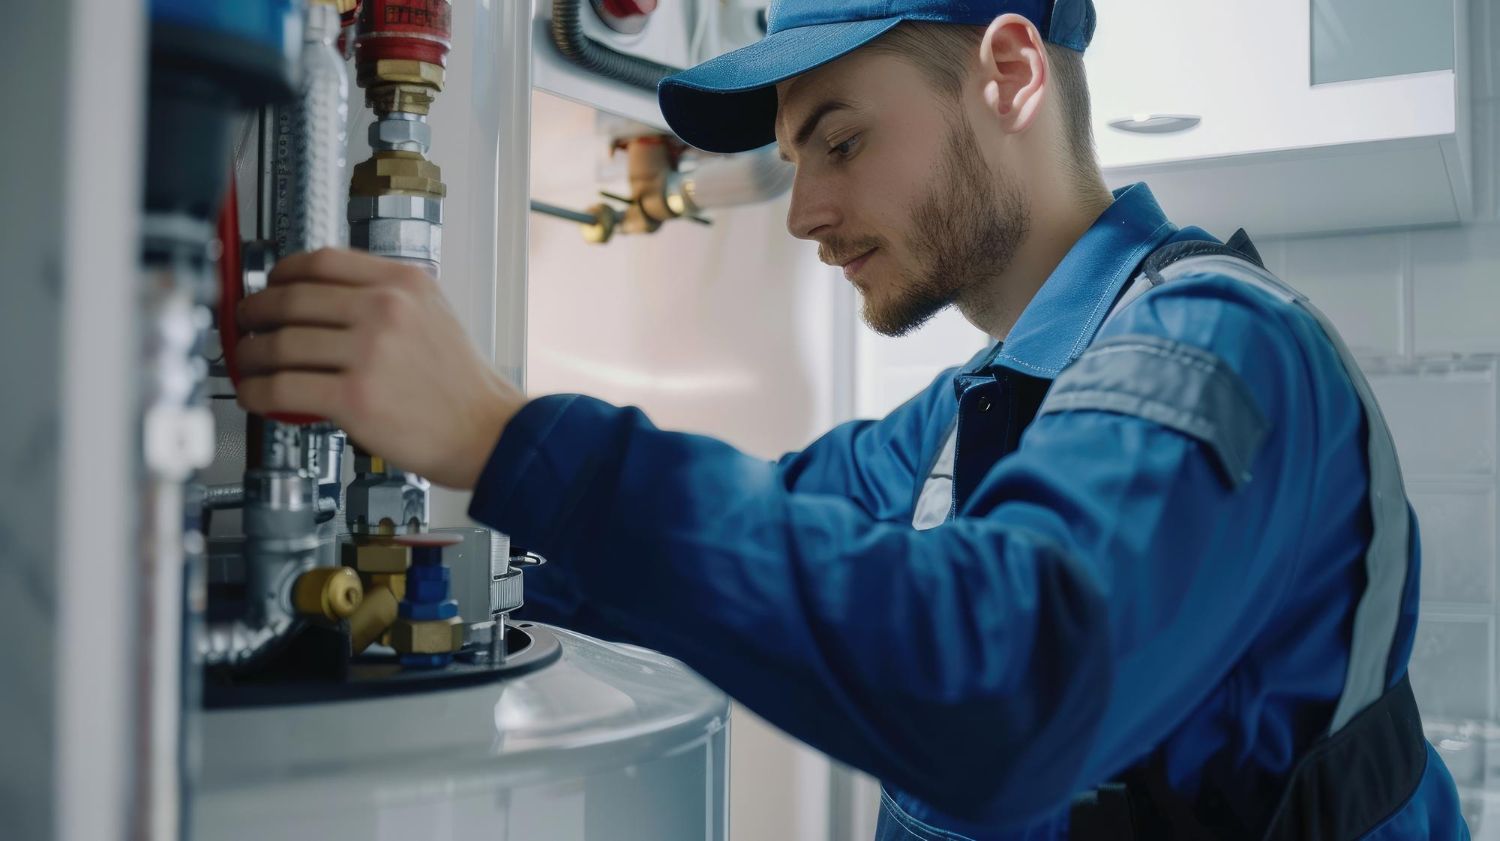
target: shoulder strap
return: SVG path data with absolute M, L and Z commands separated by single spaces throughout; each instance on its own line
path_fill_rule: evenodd
M 1173 264 L 1190 257 L 1212 254 L 1249 261 L 1253 266 L 1264 270 L 1264 263 L 1258 251 L 1242 227 L 1224 244 L 1206 240 L 1187 240 L 1170 243 L 1151 253 L 1143 263 L 1140 270 L 1127 285 L 1124 291 L 1101 323 L 1100 329 L 1128 306 L 1151 289 L 1165 282 L 1162 272 Z
M 1410 559 L 1410 516 L 1394 444 L 1374 395 L 1358 364 L 1331 322 L 1304 297 L 1265 270 L 1236 254 L 1198 252 L 1158 267 L 1151 266 L 1163 283 L 1190 274 L 1212 273 L 1247 282 L 1300 307 L 1315 319 L 1339 358 L 1344 372 L 1361 404 L 1365 420 L 1365 444 L 1369 475 L 1368 497 L 1373 531 L 1364 561 L 1367 583 L 1356 610 L 1350 656 L 1344 687 L 1328 732 L 1337 732 L 1356 714 L 1386 693 L 1389 658 L 1399 618 Z
M 1407 678 L 1387 689 L 1387 675 L 1412 554 L 1410 515 L 1393 441 L 1370 386 L 1334 326 L 1308 299 L 1266 271 L 1250 239 L 1241 230 L 1225 245 L 1209 242 L 1179 242 L 1155 251 L 1105 321 L 1156 286 L 1190 274 L 1211 273 L 1246 282 L 1306 311 L 1316 322 L 1334 350 L 1362 408 L 1365 421 L 1365 447 L 1369 473 L 1368 501 L 1373 531 L 1363 560 L 1367 583 L 1356 607 L 1350 653 L 1344 684 L 1327 733 L 1304 755 L 1289 776 L 1287 787 L 1264 839 L 1360 837 L 1399 808 L 1416 788 L 1426 768 L 1427 749 Z M 1197 838 L 1205 829 L 1200 808 L 1175 807 L 1163 786 L 1141 785 L 1152 769 L 1144 767 L 1126 778 L 1136 833 L 1122 837 L 1142 837 L 1139 827 L 1150 826 L 1149 815 L 1164 816 L 1175 834 Z M 1095 808 L 1080 802 L 1080 813 Z

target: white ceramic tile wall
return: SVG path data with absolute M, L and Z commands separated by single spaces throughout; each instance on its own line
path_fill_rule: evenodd
M 1457 603 L 1485 608 L 1495 599 L 1496 548 L 1494 538 L 1496 531 L 1495 489 L 1489 481 L 1473 483 L 1445 482 L 1418 479 L 1407 481 L 1410 498 L 1420 525 L 1422 556 L 1421 594 L 1424 601 Z
M 1488 223 L 1455 228 L 1418 231 L 1411 234 L 1413 307 L 1412 311 L 1416 353 L 1500 353 L 1500 313 L 1493 307 L 1500 287 L 1500 226 Z

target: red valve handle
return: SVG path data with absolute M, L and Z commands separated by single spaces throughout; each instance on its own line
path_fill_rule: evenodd
M 241 378 L 237 362 L 237 346 L 241 337 L 237 317 L 237 309 L 244 296 L 244 289 L 238 214 L 237 193 L 232 171 L 218 222 L 217 231 L 221 246 L 219 265 L 220 290 L 217 313 L 222 350 L 231 381 L 238 388 Z M 322 418 L 309 415 L 282 413 L 272 413 L 267 417 L 282 423 L 302 425 L 324 422 Z

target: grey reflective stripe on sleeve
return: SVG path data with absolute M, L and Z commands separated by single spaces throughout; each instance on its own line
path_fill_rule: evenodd
M 1349 664 L 1344 685 L 1328 732 L 1337 732 L 1357 714 L 1384 694 L 1389 653 L 1394 641 L 1410 558 L 1410 520 L 1403 482 L 1393 441 L 1372 391 L 1353 356 L 1329 320 L 1308 301 L 1267 272 L 1250 263 L 1220 254 L 1188 257 L 1167 266 L 1162 273 L 1164 281 L 1190 274 L 1216 274 L 1248 282 L 1293 302 L 1310 314 L 1318 323 L 1337 352 L 1345 372 L 1361 402 L 1366 421 L 1369 499 L 1373 530 L 1364 560 L 1367 583 L 1356 608 Z
M 957 438 L 957 427 L 955 423 L 926 478 L 914 509 L 912 524 L 916 530 L 926 530 L 940 525 L 946 521 L 951 513 L 953 501 L 953 483 Z
M 1154 336 L 1127 335 L 1096 342 L 1058 377 L 1038 411 L 1038 418 L 1050 413 L 1091 410 L 1134 416 L 1171 428 L 1204 444 L 1215 455 L 1232 489 L 1250 480 L 1250 468 L 1270 427 L 1240 377 L 1218 357 L 1199 348 Z

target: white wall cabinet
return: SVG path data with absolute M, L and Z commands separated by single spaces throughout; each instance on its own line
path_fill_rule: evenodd
M 1146 179 L 1178 224 L 1199 224 L 1222 236 L 1241 226 L 1261 235 L 1301 233 L 1459 222 L 1471 214 L 1467 74 L 1467 0 L 1263 0 L 1254 4 L 1229 0 L 1096 0 L 1099 27 L 1086 56 L 1100 161 L 1111 187 Z

